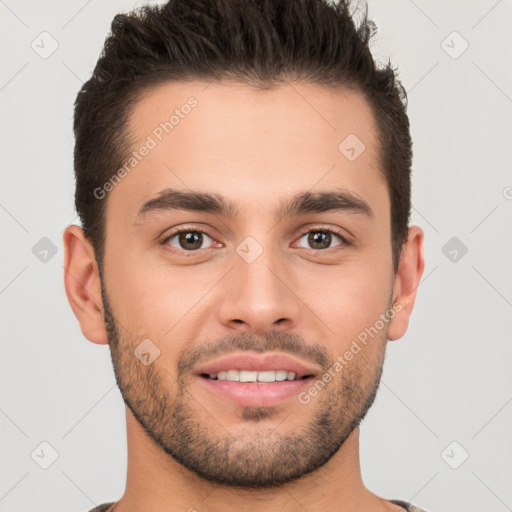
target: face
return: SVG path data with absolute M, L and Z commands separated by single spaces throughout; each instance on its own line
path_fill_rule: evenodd
M 102 281 L 104 316 L 117 381 L 128 409 L 161 449 L 192 472 L 208 480 L 229 486 L 262 487 L 279 485 L 302 476 L 327 463 L 366 414 L 374 398 L 379 383 L 391 318 L 394 277 L 392 266 L 389 194 L 379 167 L 379 149 L 374 121 L 366 101 L 357 93 L 304 84 L 286 85 L 263 93 L 240 83 L 170 83 L 147 92 L 134 108 L 130 121 L 133 150 L 138 152 L 136 163 L 109 192 L 106 208 L 106 239 Z

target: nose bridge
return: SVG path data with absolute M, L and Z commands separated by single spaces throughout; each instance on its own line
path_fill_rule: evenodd
M 298 312 L 297 296 L 291 291 L 291 283 L 287 283 L 291 276 L 291 272 L 282 272 L 285 266 L 280 264 L 280 258 L 279 251 L 271 247 L 271 235 L 265 237 L 264 243 L 260 243 L 256 238 L 250 236 L 243 240 L 236 248 L 236 254 L 233 254 L 233 267 L 230 273 L 230 282 L 223 297 L 220 311 L 222 323 L 232 325 L 243 325 L 253 331 L 264 332 L 274 328 L 278 325 L 291 325 L 296 323 Z

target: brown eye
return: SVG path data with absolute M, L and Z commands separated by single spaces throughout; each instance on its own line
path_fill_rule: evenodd
M 336 238 L 341 242 L 334 245 L 340 245 L 343 241 L 341 237 L 330 231 L 324 230 L 312 230 L 302 236 L 299 240 L 299 246 L 303 247 L 300 242 L 305 239 L 309 247 L 307 247 L 315 250 L 319 250 L 331 248 L 331 244 Z
M 170 245 L 175 248 L 184 250 L 188 251 L 192 251 L 204 248 L 203 245 L 204 242 L 209 240 L 211 245 L 211 239 L 206 233 L 199 231 L 189 230 L 185 230 L 176 233 L 168 237 L 166 241 Z

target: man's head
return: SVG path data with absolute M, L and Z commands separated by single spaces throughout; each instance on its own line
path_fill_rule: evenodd
M 406 239 L 410 209 L 410 179 L 412 148 L 408 118 L 405 111 L 406 94 L 390 65 L 382 69 L 377 67 L 368 47 L 375 27 L 365 14 L 358 27 L 353 23 L 348 2 L 329 3 L 325 0 L 194 0 L 173 0 L 164 5 L 141 8 L 137 14 L 115 16 L 111 31 L 92 77 L 83 86 L 76 99 L 74 125 L 76 139 L 75 152 L 76 191 L 75 202 L 85 234 L 92 241 L 100 265 L 105 241 L 105 208 L 108 201 L 108 183 L 116 183 L 118 171 L 125 165 L 134 148 L 134 139 L 128 128 L 130 114 L 144 92 L 169 81 L 196 79 L 208 82 L 226 79 L 252 85 L 257 90 L 270 90 L 288 83 L 304 82 L 361 93 L 372 112 L 380 148 L 375 167 L 384 177 L 388 187 L 391 203 L 391 240 L 395 270 L 397 265 L 401 246 Z
M 346 6 L 314 1 L 172 2 L 161 8 L 146 8 L 143 17 L 117 17 L 94 76 L 78 96 L 75 123 L 76 137 L 77 206 L 85 231 L 73 225 L 66 230 L 66 291 L 86 337 L 93 342 L 110 344 L 116 378 L 127 406 L 145 436 L 195 475 L 228 486 L 263 487 L 286 483 L 326 465 L 360 423 L 377 395 L 387 339 L 399 339 L 406 331 L 423 266 L 421 229 L 408 228 L 411 148 L 407 119 L 392 70 L 376 71 L 368 48 L 369 24 L 356 31 Z M 262 378 L 279 379 L 286 370 L 288 382 L 232 384 L 223 378 L 254 378 L 256 370 L 266 370 Z

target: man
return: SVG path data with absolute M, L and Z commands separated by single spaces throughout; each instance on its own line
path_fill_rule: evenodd
M 390 67 L 377 70 L 368 47 L 374 27 L 366 17 L 356 29 L 347 3 L 331 4 L 323 0 L 172 0 L 165 5 L 117 16 L 91 79 L 83 85 L 75 105 L 75 137 L 76 205 L 83 227 L 69 226 L 64 233 L 66 293 L 85 337 L 95 344 L 109 344 L 116 378 L 127 408 L 128 470 L 125 493 L 119 501 L 98 506 L 95 511 L 135 512 L 204 511 L 419 511 L 413 504 L 378 497 L 363 485 L 359 463 L 359 425 L 374 401 L 380 380 L 387 341 L 399 339 L 406 332 L 423 268 L 423 233 L 419 227 L 409 227 L 411 144 L 404 92 Z

